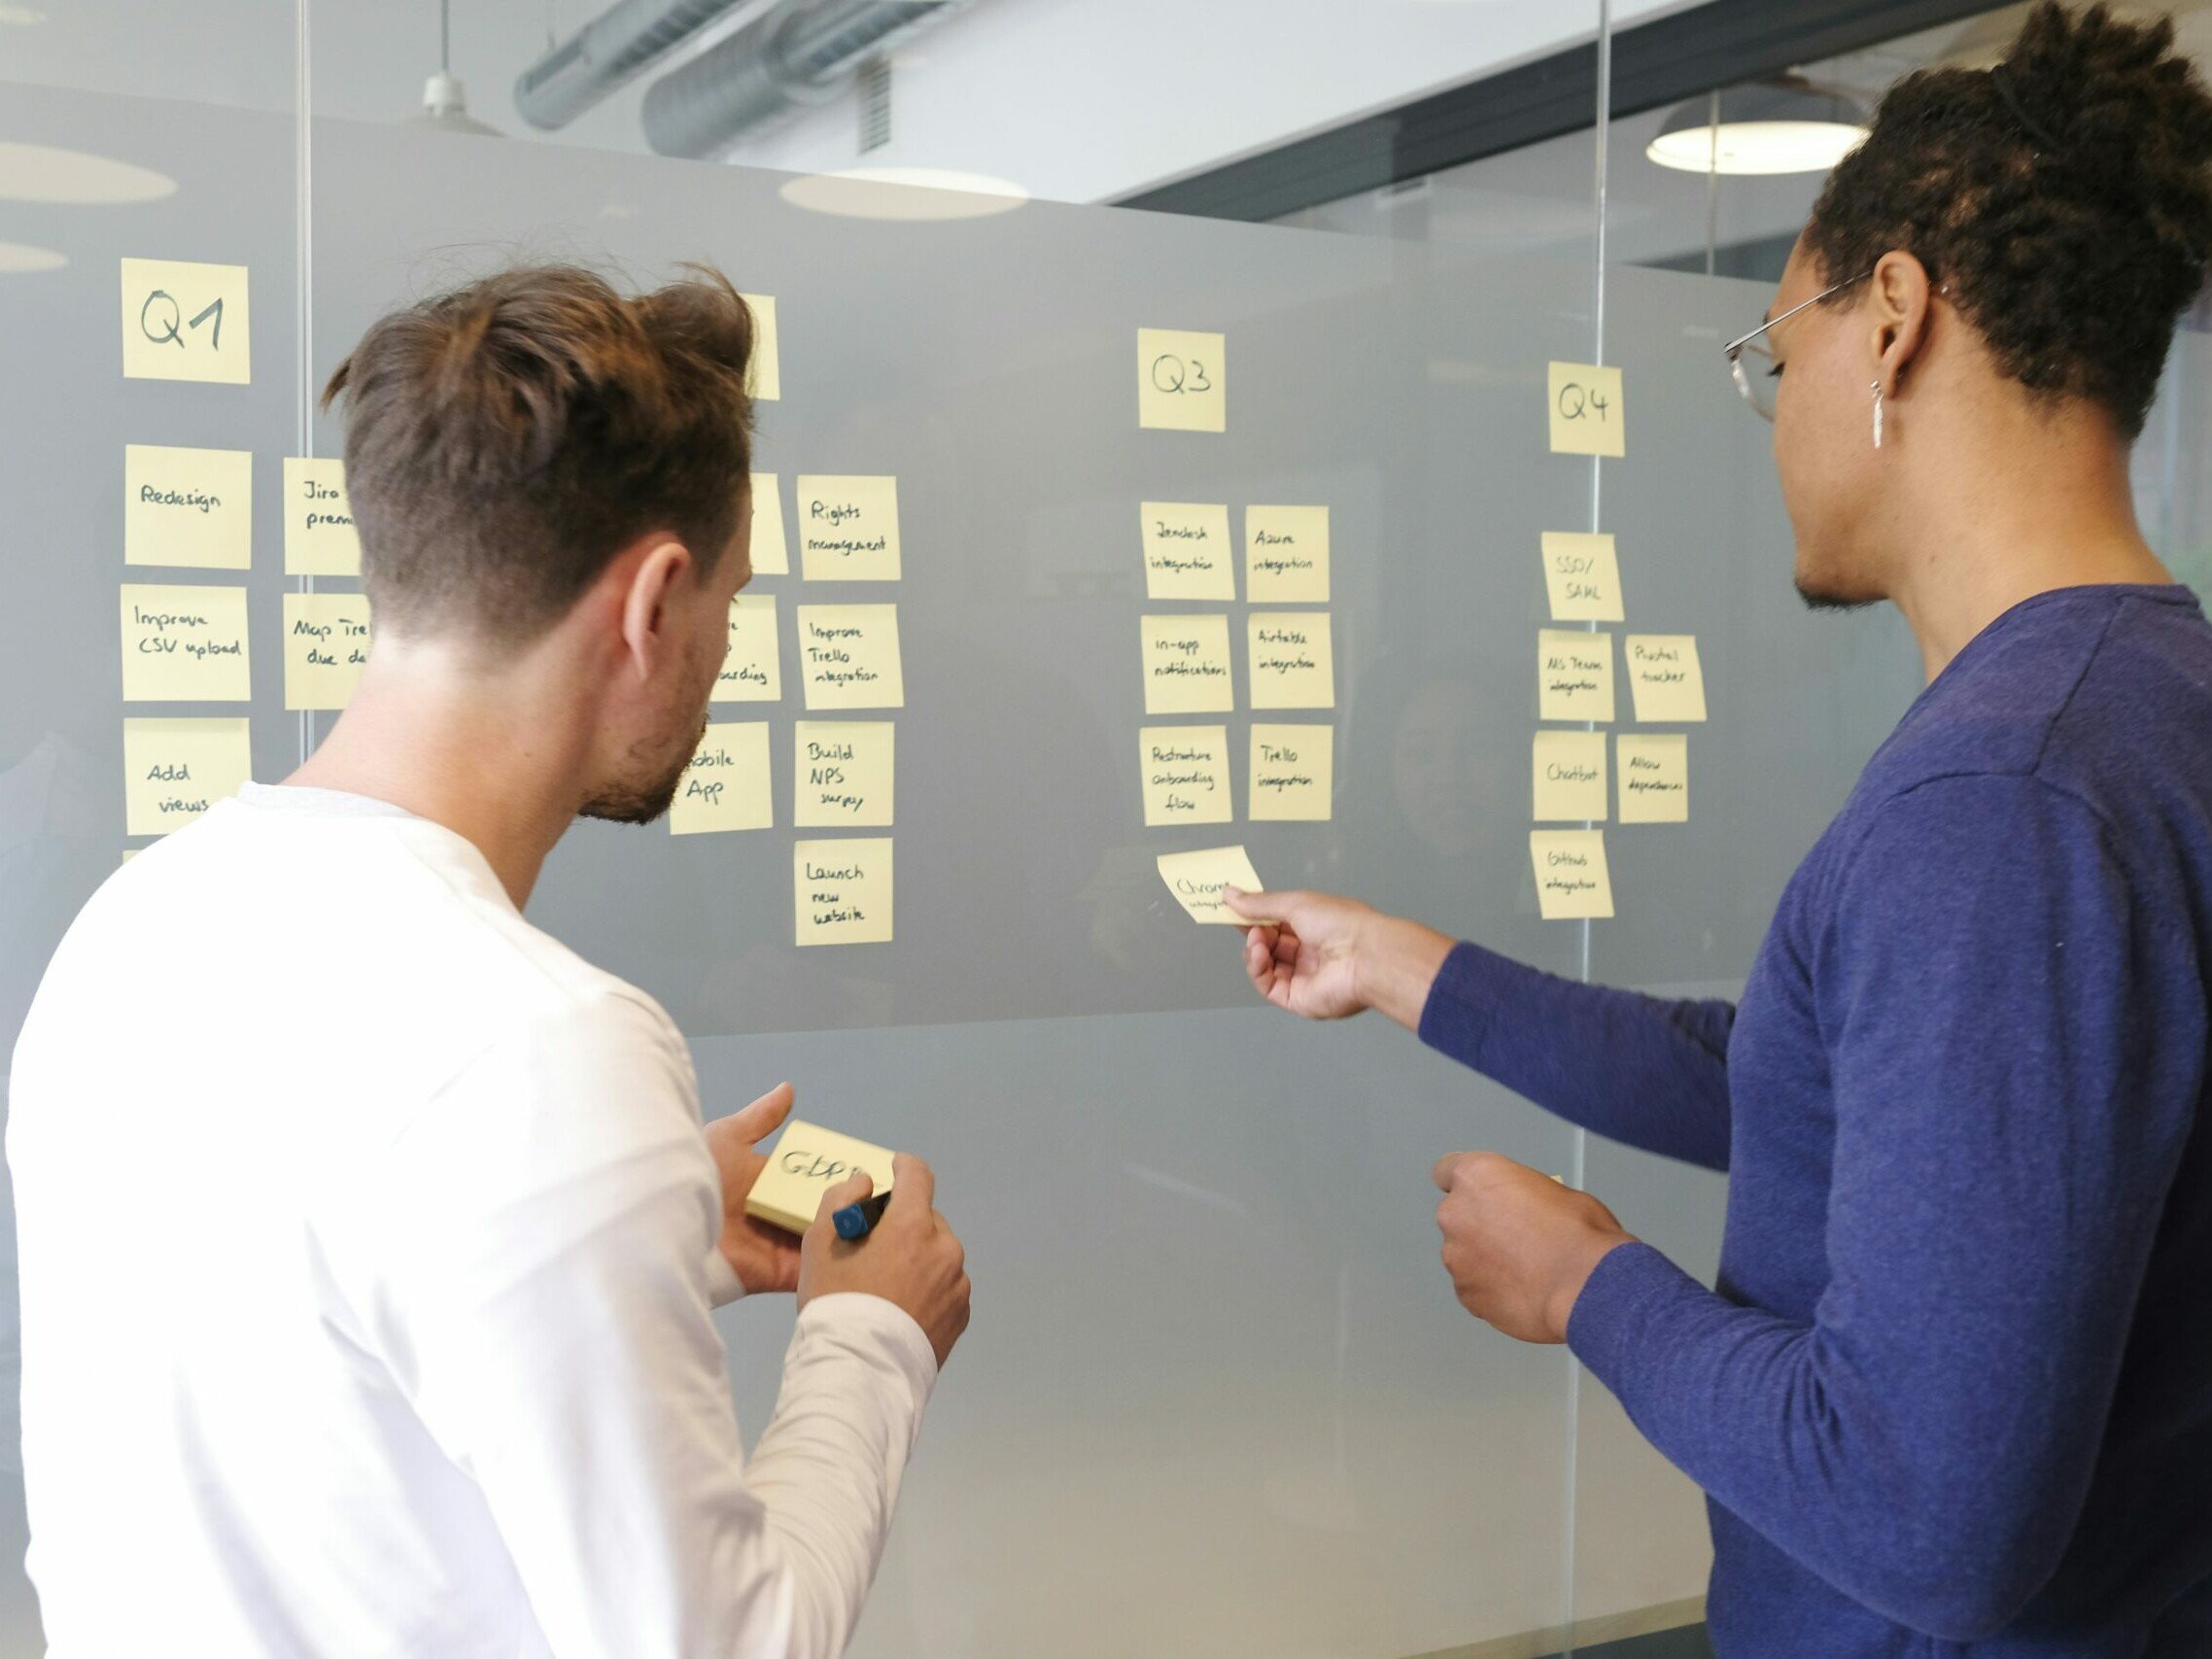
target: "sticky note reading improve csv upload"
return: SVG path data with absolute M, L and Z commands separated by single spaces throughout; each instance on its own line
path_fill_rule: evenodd
M 733 599 L 728 615 L 726 654 L 710 698 L 715 702 L 778 702 L 781 696 L 777 603 L 774 595 L 740 594 Z
M 1538 718 L 1548 721 L 1611 721 L 1615 714 L 1611 635 L 1607 634 L 1543 630 L 1538 632 Z
M 1226 336 L 1218 332 L 1143 328 L 1136 330 L 1140 428 L 1219 432 L 1226 431 Z
M 805 706 L 810 709 L 892 709 L 904 707 L 902 665 L 895 605 L 799 605 L 797 611 Z
M 242 702 L 250 700 L 247 589 L 234 586 L 124 584 L 121 589 L 122 695 L 125 702 Z
M 1706 721 L 1707 711 L 1702 671 L 1694 636 L 1629 635 L 1623 639 L 1632 695 L 1638 721 L 1672 723 Z
M 1255 723 L 1250 731 L 1249 815 L 1255 821 L 1325 821 L 1331 817 L 1333 728 L 1327 725 L 1285 725 Z
M 1331 709 L 1334 707 L 1331 617 L 1327 611 L 1254 612 L 1248 616 L 1249 663 L 1253 709 Z
M 1227 907 L 1221 891 L 1231 884 L 1248 893 L 1263 889 L 1243 847 L 1239 846 L 1158 855 L 1157 862 L 1164 883 L 1193 920 L 1204 923 L 1250 925 Z
M 801 475 L 797 480 L 796 501 L 804 579 L 810 581 L 894 581 L 902 576 L 896 480 L 889 475 Z
M 372 634 L 368 605 L 364 595 L 286 592 L 283 596 L 285 708 L 294 710 L 333 710 L 345 709 L 367 662 Z
M 1236 593 L 1227 505 L 1145 501 L 1139 507 L 1148 599 L 1233 602 Z
M 1532 831 L 1530 839 L 1540 916 L 1545 919 L 1607 918 L 1614 915 L 1603 830 Z
M 1537 821 L 1598 821 L 1607 817 L 1607 735 L 1601 732 L 1550 731 L 1537 731 L 1533 743 L 1534 768 L 1533 815 Z
M 1331 596 L 1329 507 L 1325 505 L 1250 505 L 1245 511 L 1247 597 L 1252 604 L 1327 605 Z
M 123 721 L 126 820 L 125 833 L 134 836 L 164 835 L 205 813 L 217 801 L 234 794 L 251 776 L 249 720 L 238 718 L 130 718 Z
M 778 400 L 780 397 L 779 348 L 776 297 L 769 295 L 743 294 L 742 297 L 753 314 L 754 337 L 746 374 L 746 392 L 755 399 Z
M 1688 821 L 1687 736 L 1680 734 L 1620 734 L 1617 741 L 1620 822 L 1625 823 L 1676 823 Z
M 124 560 L 126 564 L 246 570 L 251 565 L 252 455 L 250 451 L 126 444 L 124 454 Z
M 893 935 L 893 841 L 887 838 L 799 841 L 795 846 L 794 864 L 797 946 L 891 942 Z
M 1150 827 L 1181 823 L 1227 823 L 1233 817 L 1227 727 L 1217 726 L 1149 726 L 1140 729 L 1139 740 L 1145 824 Z
M 1621 458 L 1625 453 L 1625 426 L 1621 370 L 1615 367 L 1555 362 L 1548 365 L 1548 387 L 1550 397 L 1550 450 L 1555 453 Z
M 1235 707 L 1227 617 L 1220 614 L 1183 616 L 1151 614 L 1142 618 L 1142 662 L 1145 680 L 1145 712 L 1155 714 L 1229 711 Z
M 286 573 L 296 575 L 358 575 L 361 570 L 361 547 L 346 489 L 344 465 L 341 459 L 289 457 L 284 460 L 282 500 Z
M 790 569 L 787 536 L 778 474 L 755 472 L 749 476 L 752 515 L 749 553 L 750 567 L 754 574 L 767 575 L 788 574 Z
M 1552 619 L 1556 621 L 1622 621 L 1625 615 L 1613 536 L 1547 532 L 1541 536 L 1542 558 Z
M 871 1177 L 873 1195 L 893 1190 L 893 1156 L 891 1151 L 793 1119 L 753 1183 L 745 1201 L 746 1214 L 790 1231 L 803 1233 L 812 1225 L 828 1192 L 862 1172 Z
M 675 835 L 761 829 L 774 826 L 767 722 L 709 723 L 693 758 L 682 775 L 670 810 L 670 829 Z
M 121 263 L 122 370 L 125 377 L 245 385 L 251 383 L 249 272 L 241 265 L 122 258 Z
M 795 723 L 795 825 L 799 827 L 889 827 L 893 821 L 895 726 L 892 722 L 800 722 Z

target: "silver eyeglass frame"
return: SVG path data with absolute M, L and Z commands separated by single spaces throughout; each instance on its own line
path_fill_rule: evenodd
M 1775 418 L 1774 412 L 1761 404 L 1743 361 L 1743 355 L 1748 349 L 1771 363 L 1772 352 L 1762 347 L 1754 348 L 1753 344 L 1771 329 L 1801 312 L 1870 277 L 1874 273 L 1870 270 L 1836 284 L 1727 344 L 1723 349 L 1738 392 L 1754 412 L 1771 423 Z

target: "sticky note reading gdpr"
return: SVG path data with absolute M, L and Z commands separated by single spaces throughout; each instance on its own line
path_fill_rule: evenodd
M 893 1190 L 893 1155 L 889 1150 L 797 1120 L 791 1120 L 744 1201 L 747 1214 L 793 1232 L 805 1232 L 813 1222 L 827 1193 L 860 1172 L 870 1176 L 875 1195 Z

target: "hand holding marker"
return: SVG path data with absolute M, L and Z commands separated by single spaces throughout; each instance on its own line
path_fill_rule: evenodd
M 863 1239 L 881 1218 L 891 1196 L 890 1191 L 882 1191 L 859 1201 L 840 1208 L 832 1215 L 832 1224 L 839 1238 L 849 1242 Z

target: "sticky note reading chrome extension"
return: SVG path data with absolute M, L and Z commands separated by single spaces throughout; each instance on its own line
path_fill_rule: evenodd
M 1238 846 L 1161 855 L 1157 860 L 1163 882 L 1194 921 L 1241 926 L 1249 925 L 1228 909 L 1221 894 L 1225 886 L 1233 885 L 1246 892 L 1263 890 L 1244 847 Z
M 746 1214 L 793 1232 L 805 1232 L 816 1217 L 825 1194 L 857 1173 L 870 1175 L 875 1195 L 889 1192 L 893 1184 L 893 1155 L 889 1150 L 797 1120 L 791 1120 L 746 1197 Z

